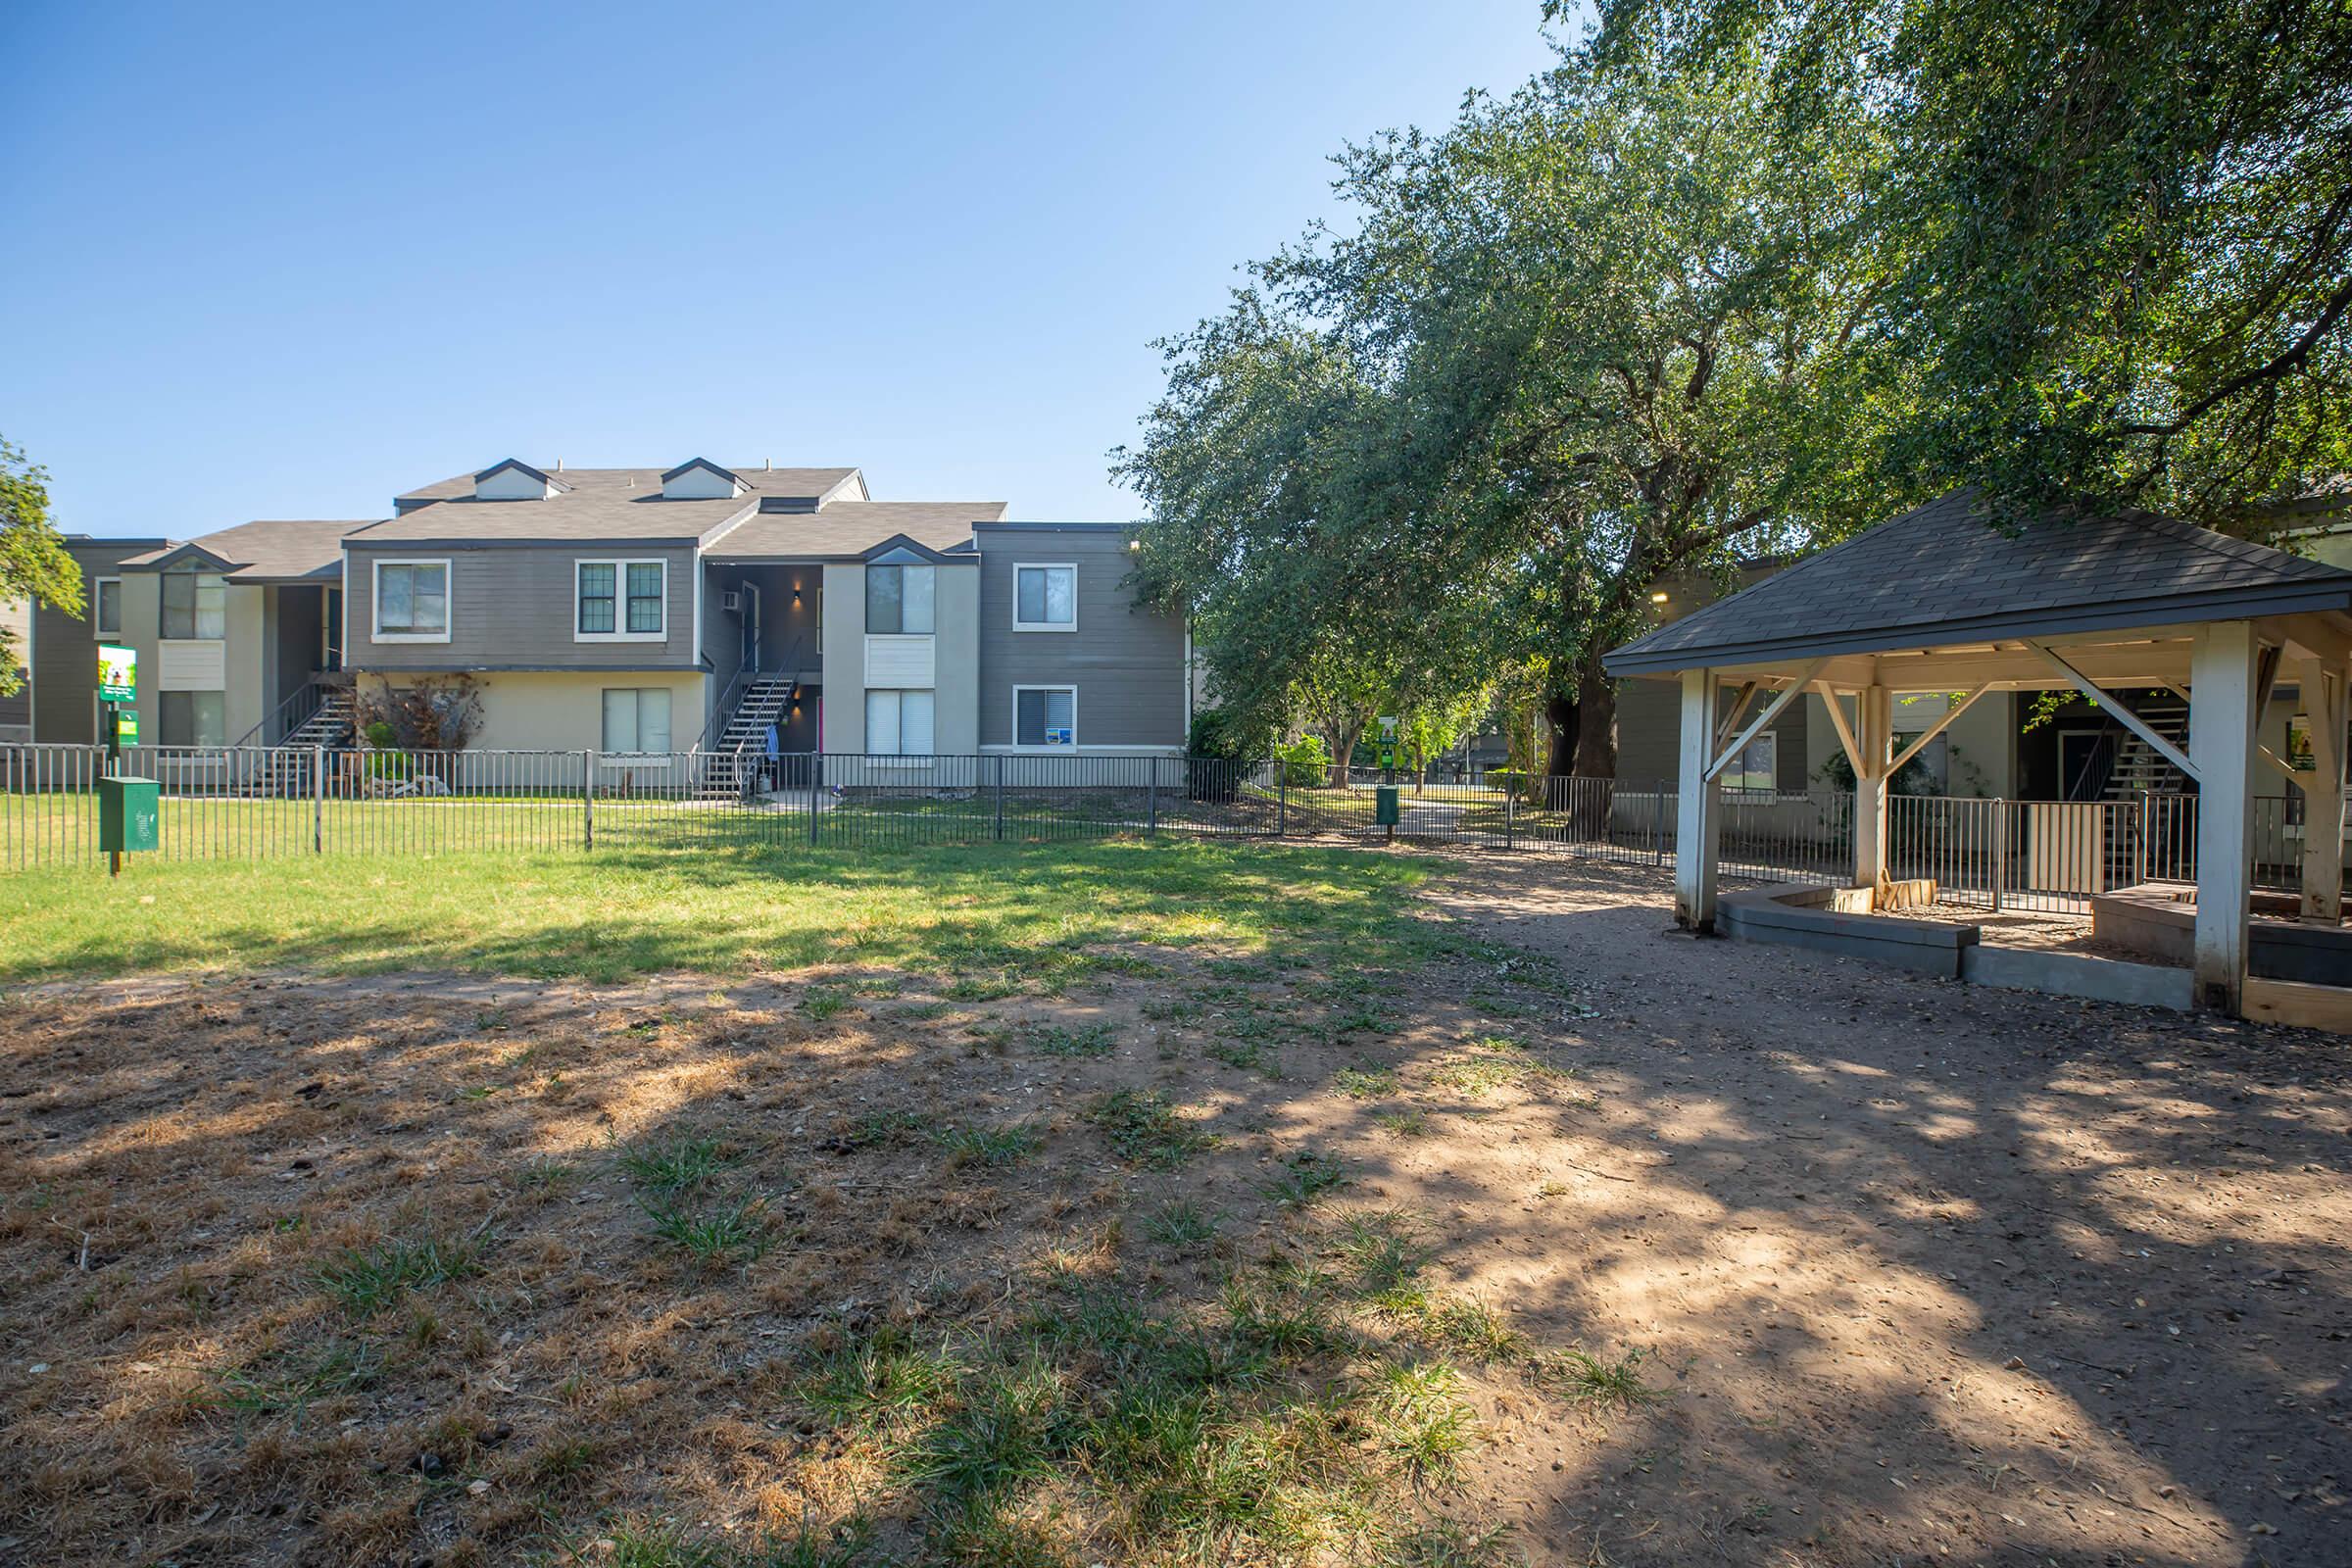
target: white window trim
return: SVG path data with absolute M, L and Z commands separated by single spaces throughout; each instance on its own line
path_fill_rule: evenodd
M 454 625 L 454 597 L 455 577 L 452 558 L 381 558 L 371 560 L 370 588 L 370 642 L 380 644 L 448 644 L 451 640 L 451 629 Z M 444 571 L 444 629 L 438 633 L 386 633 L 380 626 L 380 572 L 387 565 L 396 566 L 439 565 Z
M 90 603 L 90 619 L 94 640 L 120 642 L 123 636 L 121 625 L 122 577 L 118 576 L 100 576 L 93 579 L 93 587 Z M 99 590 L 108 582 L 116 585 L 117 627 L 110 631 L 99 627 L 98 605 L 101 597 Z M 159 616 L 160 612 L 160 592 L 159 588 Z
M 1074 563 L 1044 563 L 1023 562 L 1014 564 L 1012 582 L 1012 626 L 1015 631 L 1029 632 L 1072 633 L 1078 629 L 1078 564 Z M 1023 569 L 1067 570 L 1071 575 L 1071 620 L 1066 623 L 1035 622 L 1021 620 L 1020 614 L 1019 574 Z
M 579 644 L 645 643 L 666 643 L 669 639 L 667 628 L 667 558 L 625 558 L 593 557 L 574 559 L 574 579 L 569 618 L 572 622 L 572 642 Z M 616 629 L 612 632 L 582 632 L 578 624 L 580 569 L 588 564 L 609 565 L 614 567 L 614 612 Z M 625 629 L 627 610 L 627 568 L 637 564 L 657 564 L 662 570 L 661 602 L 662 617 L 662 629 L 651 632 L 632 632 Z
M 1073 682 L 1039 684 L 1018 684 L 1014 685 L 1010 718 L 1011 732 L 1009 751 L 1028 754 L 1058 754 L 1077 751 L 1080 745 L 1079 709 L 1078 687 Z M 1071 698 L 1071 741 L 1066 745 L 1024 746 L 1019 741 L 1019 695 L 1029 691 L 1067 692 Z

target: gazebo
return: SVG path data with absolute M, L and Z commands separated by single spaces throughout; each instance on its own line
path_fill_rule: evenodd
M 2198 793 L 2193 995 L 2199 1006 L 2237 1015 L 2245 1006 L 2253 846 L 2251 804 L 2265 770 L 2281 771 L 2306 800 L 2301 906 L 2305 920 L 2340 922 L 2348 687 L 2352 687 L 2352 573 L 2152 513 L 2054 510 L 2020 519 L 1993 519 L 1977 492 L 1964 488 L 1899 516 L 1608 654 L 1611 675 L 1679 679 L 1682 687 L 1676 920 L 1699 934 L 1716 929 L 1721 773 L 1784 709 L 1809 691 L 1820 694 L 1855 775 L 1854 884 L 1874 888 L 1887 880 L 1887 781 L 1959 713 L 1990 692 L 2071 688 L 2091 699 L 2191 779 Z M 2311 720 L 2311 760 L 2303 766 L 2258 743 L 2258 720 L 2280 681 L 2297 685 Z M 2137 715 L 2118 693 L 2170 688 L 2190 705 L 2185 752 Z M 1892 703 L 1903 693 L 1950 694 L 1942 720 L 1895 755 Z

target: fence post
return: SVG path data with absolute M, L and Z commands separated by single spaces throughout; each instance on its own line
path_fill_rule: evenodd
M 1515 850 L 1515 790 L 1506 787 L 1504 794 L 1504 847 L 1507 853 Z
M 2138 793 L 2135 803 L 2136 815 L 2134 884 L 2144 884 L 2148 878 L 2148 838 L 2151 822 L 2151 808 L 2150 792 L 2144 789 Z
M 1653 866 L 1662 866 L 1664 862 L 1663 817 L 1667 799 L 1667 783 L 1662 779 L 1657 781 L 1649 823 L 1650 848 Z
M 1157 757 L 1148 757 L 1145 760 L 1148 776 L 1148 836 L 1155 836 L 1157 831 L 1158 760 Z
M 314 804 L 314 854 L 323 853 L 323 808 L 325 793 L 325 751 L 323 746 L 313 746 Z
M 1992 858 L 1990 881 L 1990 909 L 1997 914 L 2003 907 L 2005 885 L 2008 873 L 2010 813 L 2006 800 L 1996 798 L 1993 803 Z
M 583 810 L 583 850 L 594 850 L 594 782 L 596 774 L 598 753 L 594 748 L 583 752 L 582 799 Z
M 818 844 L 818 815 L 822 785 L 822 752 L 812 752 L 809 757 L 810 779 L 808 801 L 808 844 L 813 849 Z
M 1278 757 L 1275 763 L 1278 785 L 1278 807 L 1277 837 L 1287 835 L 1287 763 Z
M 994 756 L 995 764 L 992 794 L 993 835 L 994 839 L 1001 842 L 1004 836 L 1004 779 L 1005 754 L 999 753 Z

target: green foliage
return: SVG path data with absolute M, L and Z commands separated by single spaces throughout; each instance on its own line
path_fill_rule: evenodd
M 1228 312 L 1167 345 L 1168 387 L 1117 467 L 1150 509 L 1138 582 L 1160 603 L 1188 609 L 1221 693 L 1304 707 L 1327 734 L 1350 712 L 1425 710 L 1430 746 L 1497 675 L 1535 668 L 1542 688 L 1606 709 L 1598 655 L 1644 626 L 1651 582 L 1679 572 L 1725 572 L 1739 554 L 1794 547 L 1882 518 L 1899 494 L 1871 463 L 1913 392 L 1855 347 L 1875 310 L 1886 261 L 1857 220 L 1890 150 L 1868 117 L 1788 131 L 1754 72 L 1700 77 L 1655 69 L 1602 71 L 1574 58 L 1504 100 L 1473 97 L 1450 128 L 1385 134 L 1340 158 L 1348 217 L 1264 263 Z M 1592 769 L 1613 771 L 1613 726 L 1595 711 Z
M 1276 745 L 1272 752 L 1279 764 L 1283 782 L 1293 788 L 1319 788 L 1332 781 L 1332 752 L 1321 735 L 1308 735 L 1290 742 Z
M 1164 1097 L 1156 1092 L 1119 1090 L 1106 1095 L 1087 1111 L 1088 1118 L 1102 1128 L 1114 1152 L 1124 1161 L 1160 1171 L 1179 1167 L 1214 1140 L 1179 1116 Z
M 85 609 L 80 570 L 50 518 L 47 470 L 27 462 L 22 450 L 0 437 L 0 601 L 40 602 L 78 617 Z M 30 656 L 12 631 L 0 627 L 0 696 L 13 696 L 22 689 L 24 662 Z
M 317 1282 L 354 1318 L 368 1318 L 392 1306 L 409 1294 L 480 1272 L 479 1252 L 471 1242 L 451 1243 L 429 1238 L 420 1240 L 389 1239 L 367 1249 L 344 1249 L 317 1270 Z
M 1237 761 L 1254 760 L 1266 756 L 1274 738 L 1272 727 L 1239 710 L 1223 708 L 1213 708 L 1195 712 L 1188 733 L 1188 756 Z
M 2352 348 L 2352 8 L 2304 0 L 2121 0 L 2092 6 L 2046 0 L 1608 0 L 1592 56 L 1611 71 L 1658 58 L 1685 75 L 1763 74 L 1787 137 L 1856 122 L 1873 125 L 1895 150 L 1860 218 L 1888 260 L 1883 298 L 1860 341 L 1882 364 L 1907 366 L 1932 392 L 1889 443 L 1888 461 L 1931 486 L 1977 480 L 2006 506 L 2072 497 L 2152 506 L 2241 531 L 2269 522 L 2266 504 L 2335 486 L 2352 462 L 2352 423 L 2344 416 Z

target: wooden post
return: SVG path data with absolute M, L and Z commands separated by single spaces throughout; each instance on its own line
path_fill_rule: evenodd
M 1716 910 L 1716 867 L 1720 835 L 1719 786 L 1710 773 L 1719 701 L 1720 679 L 1712 668 L 1683 670 L 1678 814 L 1676 837 L 1676 921 L 1683 927 L 1702 935 L 1713 935 Z
M 582 798 L 583 811 L 583 849 L 592 851 L 594 846 L 594 787 L 598 762 L 598 751 L 591 749 L 582 753 L 583 760 Z
M 1864 755 L 1856 771 L 1855 830 L 1855 885 L 1874 888 L 1886 878 L 1887 865 L 1887 789 L 1892 738 L 1892 695 L 1888 688 L 1874 684 L 1858 692 L 1857 739 Z
M 2199 787 L 2194 942 L 2194 995 L 2200 1006 L 2232 1015 L 2241 1012 L 2249 935 L 2254 741 L 2259 642 L 2249 620 L 2212 622 L 2199 630 L 2191 657 L 2189 749 Z
M 2317 658 L 2302 661 L 2298 669 L 2304 710 L 2309 721 L 2314 764 L 2305 787 L 2305 827 L 2300 912 L 2305 920 L 2334 926 L 2342 917 L 2343 845 L 2347 776 L 2347 687 L 2352 685 L 2352 664 L 2332 668 Z
M 2010 861 L 2012 813 L 2009 801 L 1997 798 L 1992 804 L 1993 817 L 1991 838 L 1990 907 L 1994 913 L 2002 911 Z

